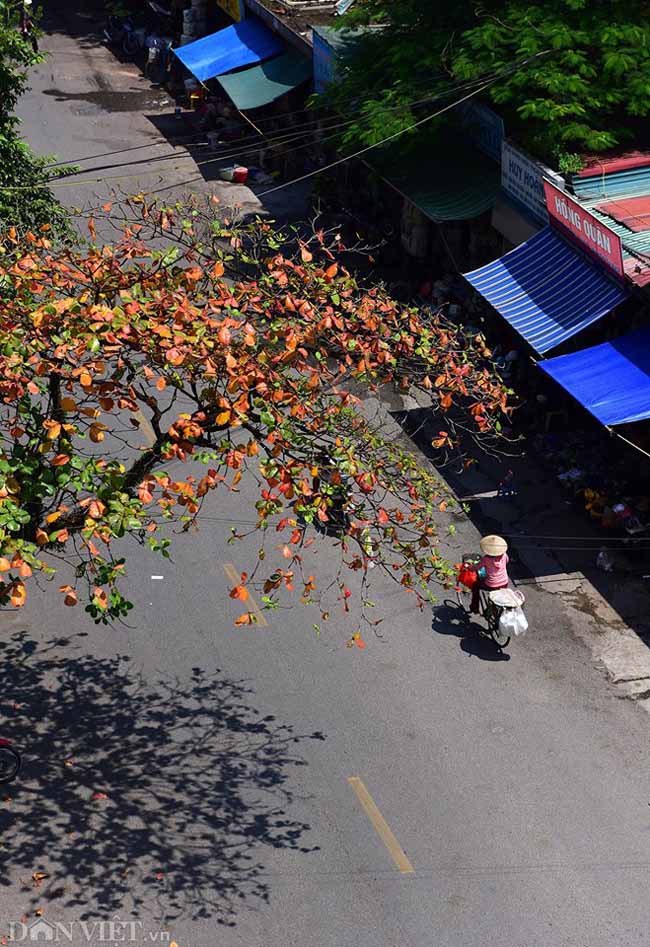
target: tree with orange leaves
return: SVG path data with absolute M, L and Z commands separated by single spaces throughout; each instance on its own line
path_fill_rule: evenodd
M 132 607 L 119 588 L 126 569 L 123 538 L 131 537 L 168 556 L 167 522 L 194 529 L 209 494 L 219 493 L 223 506 L 246 474 L 257 486 L 254 529 L 281 539 L 283 566 L 265 567 L 263 547 L 230 595 L 246 604 L 252 587 L 261 589 L 265 607 L 275 608 L 283 593 L 297 589 L 303 601 L 322 603 L 319 585 L 304 559 L 314 539 L 333 533 L 341 552 L 341 569 L 330 585 L 346 610 L 351 593 L 344 576 L 349 568 L 366 584 L 370 560 L 424 603 L 430 579 L 444 575 L 446 567 L 436 551 L 436 520 L 446 505 L 445 490 L 429 466 L 388 438 L 364 410 L 358 393 L 388 385 L 426 395 L 443 428 L 433 444 L 438 449 L 452 447 L 462 426 L 477 438 L 494 438 L 507 411 L 506 390 L 492 373 L 483 338 L 470 338 L 438 314 L 426 314 L 393 301 L 382 287 L 365 288 L 344 268 L 323 234 L 280 237 L 268 222 L 234 225 L 211 206 L 161 207 L 136 198 L 113 246 L 54 246 L 46 229 L 21 239 L 11 231 L 0 242 L 1 333 L 0 338 L 0 604 L 23 605 L 31 573 L 63 571 L 68 580 L 58 588 L 67 606 L 82 599 L 97 622 L 118 618 Z M 168 469 L 183 461 L 188 472 L 177 480 Z M 255 623 L 254 612 L 244 611 L 237 624 Z

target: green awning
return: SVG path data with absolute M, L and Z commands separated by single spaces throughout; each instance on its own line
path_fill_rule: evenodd
M 392 185 L 427 216 L 434 221 L 473 219 L 493 207 L 500 189 L 501 170 L 498 164 L 476 149 L 473 144 L 445 129 L 437 129 L 437 135 L 430 134 L 421 140 L 414 139 L 414 145 L 390 148 L 371 158 L 372 166 Z
M 274 101 L 311 78 L 312 72 L 312 63 L 296 52 L 291 51 L 264 63 L 234 74 L 218 76 L 217 80 L 235 105 L 241 111 L 259 108 Z

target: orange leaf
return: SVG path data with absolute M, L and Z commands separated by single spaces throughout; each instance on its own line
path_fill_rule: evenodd
M 325 273 L 326 277 L 331 278 L 335 277 L 338 271 L 338 267 L 337 263 L 333 263 L 326 269 Z
M 253 624 L 256 618 L 249 612 L 247 612 L 242 614 L 236 619 L 234 625 L 239 626 Z
M 46 430 L 46 437 L 51 440 L 53 440 L 60 436 L 61 429 L 61 425 L 59 422 L 47 420 L 43 424 L 43 426 Z
M 71 607 L 75 606 L 78 602 L 77 593 L 73 590 L 72 590 L 65 594 L 64 603 L 65 605 Z
M 19 573 L 22 578 L 29 578 L 32 574 L 32 570 L 30 566 L 24 561 L 19 568 Z
M 13 584 L 10 598 L 11 604 L 15 607 L 20 607 L 24 606 L 26 599 L 26 591 L 24 583 L 22 581 L 18 581 Z
M 105 425 L 98 423 L 94 423 L 90 425 L 89 432 L 89 436 L 91 440 L 95 443 L 99 443 L 104 440 L 105 435 L 104 433 Z
M 51 461 L 52 466 L 64 466 L 70 462 L 70 456 L 66 454 L 57 454 Z M 54 515 L 50 513 L 50 517 L 48 517 L 48 521 L 53 521 L 49 518 Z
M 98 519 L 102 516 L 105 511 L 105 506 L 103 502 L 98 500 L 92 500 L 88 508 L 88 512 L 90 517 L 94 519 Z
M 83 370 L 80 374 L 79 378 L 80 384 L 84 387 L 89 387 L 92 383 L 92 376 L 87 370 Z
M 238 599 L 242 601 L 247 601 L 249 597 L 249 593 L 247 589 L 244 585 L 237 585 L 229 593 L 230 597 L 234 599 Z
M 155 387 L 158 389 L 156 390 L 163 391 L 166 387 L 167 383 L 164 377 L 163 378 L 162 376 L 157 379 Z
M 150 503 L 153 499 L 153 495 L 150 483 L 144 481 L 139 485 L 137 489 L 138 497 L 142 503 Z
M 230 419 L 231 415 L 231 410 L 225 410 L 216 414 L 215 423 L 219 426 L 221 426 L 228 423 Z
M 313 259 L 313 255 L 312 255 L 303 244 L 301 247 L 301 257 L 302 261 L 306 263 L 311 261 Z
M 165 356 L 167 361 L 171 364 L 175 366 L 182 365 L 185 356 L 175 347 L 171 347 L 173 348 L 168 349 Z
M 288 545 L 285 545 L 282 550 L 282 554 L 284 558 L 288 559 L 292 558 L 293 554 Z
M 103 610 L 107 609 L 108 605 L 108 600 L 106 592 L 102 589 L 97 586 L 94 590 L 93 602 L 101 609 Z
M 4 557 L 0 557 L 0 571 L 6 571 L 11 568 L 11 564 L 8 558 Z
M 439 504 L 438 508 L 440 512 L 444 512 L 447 508 L 447 502 L 444 500 Z
M 222 261 L 216 261 L 213 267 L 211 272 L 211 276 L 216 279 L 224 275 L 224 265 Z
M 47 532 L 41 528 L 37 528 L 35 536 L 36 541 L 39 546 L 45 545 L 49 540 Z

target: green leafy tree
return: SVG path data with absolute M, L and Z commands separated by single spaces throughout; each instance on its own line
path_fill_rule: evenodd
M 35 51 L 29 39 L 24 37 L 20 29 L 20 3 L 0 1 L 0 228 L 14 226 L 23 231 L 49 223 L 59 230 L 66 230 L 66 214 L 47 186 L 50 175 L 47 166 L 47 159 L 35 156 L 19 133 L 20 122 L 15 113 L 17 101 L 26 89 L 28 68 L 43 61 L 43 56 Z
M 650 108 L 650 8 L 645 0 L 508 0 L 504 3 L 486 0 L 478 5 L 448 2 L 432 4 L 425 0 L 365 0 L 349 16 L 349 25 L 376 22 L 385 29 L 368 32 L 333 96 L 338 105 L 353 100 L 363 103 L 358 114 L 373 117 L 350 132 L 366 139 L 381 126 L 380 110 L 397 120 L 390 106 L 419 100 L 428 80 L 432 89 L 450 88 L 496 71 L 501 72 L 536 54 L 543 54 L 533 62 L 514 69 L 487 89 L 482 96 L 493 101 L 505 119 L 508 133 L 544 159 L 557 161 L 568 170 L 575 165 L 575 152 L 601 152 L 619 144 L 644 141 L 644 127 Z M 400 118 L 404 126 L 413 118 L 411 105 Z

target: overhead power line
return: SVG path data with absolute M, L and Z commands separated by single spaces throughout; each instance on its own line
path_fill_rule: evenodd
M 358 118 L 322 125 L 321 119 L 305 124 L 304 128 L 314 125 L 309 131 L 297 126 L 272 136 L 249 136 L 238 141 L 236 149 L 231 151 L 212 151 L 205 160 L 196 161 L 192 155 L 185 152 L 176 151 L 169 154 L 130 162 L 118 163 L 92 168 L 81 168 L 77 171 L 60 177 L 64 181 L 107 168 L 115 169 L 133 164 L 160 162 L 177 158 L 195 160 L 196 166 L 201 167 L 207 164 L 246 156 L 257 153 L 264 148 L 291 144 L 303 138 L 309 138 L 320 141 L 329 141 L 340 135 L 338 134 L 321 137 L 324 132 L 347 128 L 359 122 Z M 473 80 L 458 87 L 442 91 L 436 95 L 432 94 L 424 98 L 390 107 L 386 111 L 400 111 L 406 108 L 416 108 L 445 97 L 456 91 L 475 88 L 480 84 L 480 80 Z M 61 186 L 55 181 L 50 181 L 47 186 Z M 134 172 L 133 177 L 141 176 Z
M 473 87 L 470 92 L 440 109 L 380 140 L 322 167 L 256 194 L 258 198 L 290 186 L 332 169 L 348 160 L 352 160 L 409 132 L 460 105 L 522 66 L 552 51 L 545 50 L 516 63 L 492 75 L 484 81 L 475 80 L 471 83 Z M 142 174 L 130 173 L 128 174 L 92 179 L 52 181 L 43 184 L 42 187 L 76 187 L 86 184 L 97 184 L 112 181 L 140 178 Z M 0 190 L 33 190 L 35 186 L 15 185 L 0 185 Z M 197 168 L 213 163 L 217 160 L 225 160 L 231 156 L 220 154 L 208 160 L 196 163 Z M 458 91 L 454 88 L 432 97 L 430 101 L 445 97 L 452 91 Z M 146 193 L 153 194 L 165 187 L 149 189 Z M 342 125 L 352 124 L 360 120 L 356 118 Z M 238 150 L 231 157 L 241 156 L 242 152 Z M 258 151 L 266 139 L 262 139 L 260 145 L 253 150 Z M 175 166 L 167 170 L 181 170 L 180 166 Z M 405 108 L 403 103 L 395 108 Z M 340 137 L 337 134 L 329 137 Z
M 546 55 L 551 51 L 545 50 L 496 75 L 468 94 L 433 113 L 375 143 L 369 145 L 353 153 L 340 158 L 327 165 L 261 192 L 255 195 L 259 198 L 310 178 L 316 175 L 330 170 L 347 161 L 357 158 L 373 149 L 381 146 L 399 137 L 407 132 L 415 129 L 463 103 L 493 84 L 505 75 L 536 58 Z

